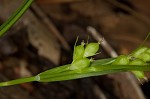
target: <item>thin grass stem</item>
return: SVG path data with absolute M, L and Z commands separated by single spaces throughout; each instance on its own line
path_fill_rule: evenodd
M 34 0 L 25 0 L 22 5 L 18 8 L 8 20 L 0 26 L 0 38 L 2 36 L 15 24 L 25 12 L 30 6 Z

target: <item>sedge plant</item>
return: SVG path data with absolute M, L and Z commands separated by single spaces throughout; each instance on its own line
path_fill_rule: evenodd
M 130 71 L 139 79 L 147 79 L 144 74 L 144 71 L 150 71 L 150 63 L 149 65 L 150 57 L 150 48 L 146 46 L 141 46 L 132 52 L 128 55 L 121 55 L 115 58 L 111 58 L 95 60 L 93 61 L 91 57 L 97 54 L 99 49 L 100 45 L 102 42 L 94 43 L 88 43 L 86 44 L 83 42 L 82 41 L 80 45 L 75 45 L 77 44 L 75 43 L 73 55 L 73 60 L 71 64 L 69 64 L 61 66 L 56 67 L 38 74 L 32 77 L 23 78 L 9 81 L 4 82 L 0 82 L 0 86 L 8 86 L 18 84 L 35 81 L 40 82 L 51 82 L 69 80 L 88 77 L 94 76 L 98 76 L 112 73 L 125 72 Z M 10 28 L 16 23 L 23 14 L 29 7 L 33 1 L 34 0 L 25 0 L 25 1 L 21 7 L 3 24 L 0 27 L 0 36 L 4 35 L 7 31 Z M 148 35 L 146 39 L 150 36 Z

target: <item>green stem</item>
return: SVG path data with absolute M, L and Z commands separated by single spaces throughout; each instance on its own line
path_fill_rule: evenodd
M 3 82 L 0 83 L 0 86 L 7 86 L 19 84 L 29 82 L 36 81 L 36 76 L 32 76 L 34 77 L 23 78 L 15 80 L 14 80 Z
M 12 85 L 19 84 L 27 82 L 36 81 L 40 81 L 41 77 L 43 79 L 48 78 L 49 80 L 50 76 L 52 78 L 56 76 L 61 75 L 62 71 L 64 73 L 74 72 L 73 73 L 77 71 L 68 71 L 68 66 L 69 68 L 70 64 L 67 65 L 65 65 L 50 69 L 50 70 L 45 71 L 41 73 L 36 76 L 27 78 L 18 79 L 10 81 L 2 82 L 1 81 L 0 86 L 8 86 Z M 102 59 L 100 60 L 95 61 L 91 64 L 94 64 L 91 66 L 95 66 L 96 65 L 106 63 L 104 64 L 109 63 L 114 59 Z M 39 78 L 40 76 L 40 80 Z
M 9 29 L 16 23 L 25 12 L 30 6 L 32 4 L 33 0 L 25 0 L 23 4 L 20 6 L 18 10 L 17 9 L 15 13 L 14 11 L 14 14 L 4 23 L 0 26 L 0 36 L 3 36 L 8 30 Z
M 69 70 L 69 68 L 67 68 L 71 65 L 69 63 L 68 65 L 58 66 L 60 67 L 53 68 L 49 70 L 47 70 L 39 74 L 41 76 L 47 75 L 51 75 L 62 72 Z
M 48 75 L 52 76 L 58 74 L 58 73 L 63 72 L 69 70 L 68 66 L 69 68 L 70 66 L 70 64 L 66 65 L 65 65 L 54 68 L 51 69 L 43 72 L 39 74 L 41 76 Z M 102 65 L 107 65 L 112 63 L 115 59 L 116 58 L 109 58 L 107 59 L 103 59 L 97 60 L 91 63 L 91 66 Z
M 136 70 L 141 71 L 150 71 L 150 65 L 145 65 L 141 66 L 137 65 L 110 65 L 110 63 L 115 59 L 100 59 L 102 60 L 97 60 L 90 64 L 92 65 L 89 67 L 77 70 L 70 70 L 69 71 L 68 66 L 70 66 L 70 64 L 54 68 L 41 73 L 36 76 L 31 77 L 27 78 L 18 79 L 6 82 L 2 82 L 1 81 L 0 86 L 7 86 L 12 85 L 19 84 L 27 82 L 35 81 L 42 82 L 48 82 L 61 81 L 75 79 L 87 77 L 103 75 L 113 73 L 123 72 Z
M 66 75 L 60 75 L 56 77 L 51 77 L 43 78 L 38 82 L 51 82 L 60 81 L 69 80 L 83 78 L 87 77 L 98 76 L 112 73 L 120 72 L 121 71 L 109 70 L 105 70 L 107 71 L 103 71 L 97 72 L 99 71 L 95 72 L 83 73 L 79 74 L 81 73 L 71 73 L 71 72 Z
M 80 78 L 95 76 L 107 74 L 119 72 L 123 72 L 135 70 L 142 71 L 150 71 L 150 67 L 149 65 L 145 66 L 133 65 L 98 65 L 96 66 L 92 66 L 88 68 L 85 68 L 81 70 L 68 71 L 56 74 L 50 75 L 48 75 L 40 76 L 40 81 L 38 82 L 48 82 L 59 81 L 68 80 Z

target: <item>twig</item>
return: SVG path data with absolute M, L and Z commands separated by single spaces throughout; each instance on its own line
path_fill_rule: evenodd
M 65 50 L 69 51 L 70 49 L 69 45 L 68 44 L 65 39 L 56 28 L 49 18 L 44 14 L 46 13 L 43 13 L 41 9 L 34 3 L 33 2 L 32 8 L 41 20 L 42 22 L 43 20 L 43 23 L 47 26 L 50 31 L 52 31 L 52 32 L 58 39 L 64 48 Z
M 94 83 L 93 90 L 96 96 L 98 96 L 99 99 L 107 99 L 105 95 L 96 83 L 95 85 Z

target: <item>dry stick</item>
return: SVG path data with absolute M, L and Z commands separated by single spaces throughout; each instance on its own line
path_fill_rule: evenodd
M 96 96 L 100 99 L 107 99 L 106 95 L 104 94 L 102 90 L 101 90 L 97 84 L 94 84 L 93 89 L 94 92 Z
M 33 3 L 32 7 L 31 5 L 32 8 L 38 16 L 48 28 L 51 32 L 52 30 L 52 32 L 58 39 L 64 48 L 65 50 L 69 51 L 70 49 L 69 45 L 66 41 L 65 39 L 56 28 L 52 22 L 51 21 L 39 7 L 34 3 Z
M 129 73 L 124 73 L 124 75 L 128 80 L 129 78 L 129 80 L 135 91 L 135 92 L 138 96 L 137 95 L 138 99 L 144 99 L 144 96 L 141 90 L 137 84 L 135 79 L 133 79 L 132 75 Z M 102 46 L 107 52 L 111 57 L 117 57 L 118 56 L 116 52 L 110 45 L 106 40 L 103 40 L 102 45 L 101 43 Z M 87 28 L 87 29 L 92 36 L 98 41 L 101 41 L 103 37 L 99 34 L 101 33 L 98 33 L 96 29 L 90 26 L 88 27 Z
M 133 10 L 127 6 L 123 4 L 118 2 L 115 0 L 106 0 L 117 7 L 121 8 L 127 11 L 127 12 L 131 12 L 129 13 L 131 14 L 145 23 L 149 26 L 150 26 L 150 19 L 146 16 L 140 13 Z

